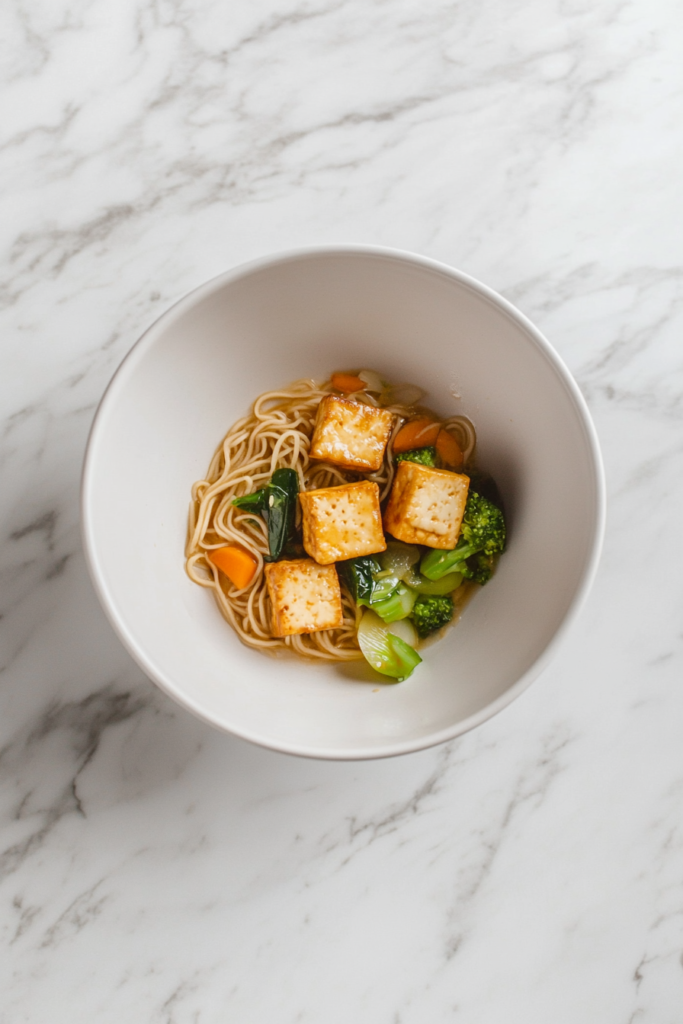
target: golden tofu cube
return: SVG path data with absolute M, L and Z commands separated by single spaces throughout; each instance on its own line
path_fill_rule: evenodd
M 384 527 L 386 531 L 401 541 L 446 550 L 453 549 L 457 543 L 469 488 L 469 476 L 432 468 L 408 461 L 402 461 L 397 468 L 388 505 L 384 515 Z
M 323 566 L 310 559 L 299 559 L 265 564 L 264 568 L 272 612 L 271 622 L 272 632 L 276 637 L 313 632 L 343 626 L 343 616 L 340 587 L 336 570 L 333 565 Z
M 376 483 L 368 481 L 301 492 L 300 499 L 303 517 L 303 546 L 307 553 L 322 565 L 362 555 L 367 555 L 386 550 L 379 500 L 379 488 Z
M 310 451 L 311 458 L 327 461 L 346 468 L 369 472 L 378 470 L 381 466 L 394 419 L 393 413 L 335 396 L 329 395 L 322 399 L 319 406 Z

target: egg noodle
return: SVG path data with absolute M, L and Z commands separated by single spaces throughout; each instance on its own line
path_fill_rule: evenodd
M 381 468 L 375 473 L 356 473 L 322 461 L 309 461 L 309 450 L 319 404 L 324 395 L 335 392 L 330 385 L 303 378 L 285 389 L 263 393 L 255 401 L 249 414 L 233 424 L 214 453 L 205 478 L 193 484 L 186 550 L 186 571 L 193 581 L 203 587 L 212 589 L 220 610 L 245 644 L 262 649 L 287 648 L 303 656 L 331 660 L 350 660 L 363 657 L 357 641 L 356 604 L 342 583 L 343 626 L 331 629 L 279 638 L 272 636 L 270 605 L 263 568 L 268 549 L 267 525 L 260 516 L 232 505 L 233 498 L 252 493 L 267 484 L 276 468 L 289 467 L 298 473 L 300 491 L 323 488 L 365 479 L 378 483 L 381 501 L 389 495 L 394 473 L 390 444 L 404 419 L 415 415 L 415 405 L 384 404 L 397 417 Z M 208 552 L 226 545 L 234 542 L 250 552 L 259 562 L 253 580 L 240 590 L 206 557 Z M 458 440 L 467 466 L 473 452 L 476 440 L 473 426 L 467 418 L 455 416 L 442 423 Z M 347 397 L 376 407 L 381 403 L 365 392 Z

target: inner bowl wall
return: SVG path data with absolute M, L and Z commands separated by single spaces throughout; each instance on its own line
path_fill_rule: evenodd
M 600 498 L 594 444 L 571 381 L 530 324 L 490 293 L 461 276 L 410 260 L 376 253 L 339 252 L 305 254 L 216 279 L 179 304 L 152 327 L 123 365 L 105 397 L 91 440 L 84 490 L 86 545 L 100 594 L 121 637 L 146 671 L 176 699 L 219 727 L 276 748 L 325 757 L 379 756 L 424 746 L 459 733 L 501 705 L 541 667 L 548 648 L 580 592 L 595 553 Z M 427 404 L 445 416 L 464 412 L 478 428 L 478 464 L 493 474 L 501 489 L 509 522 L 509 546 L 492 584 L 479 591 L 456 628 L 426 650 L 420 670 L 400 686 L 383 686 L 364 664 L 318 664 L 291 658 L 272 658 L 243 646 L 215 607 L 212 595 L 191 583 L 183 572 L 183 552 L 190 485 L 204 474 L 217 442 L 258 394 L 304 376 L 326 378 L 333 369 L 374 368 L 389 380 L 414 382 L 428 390 Z

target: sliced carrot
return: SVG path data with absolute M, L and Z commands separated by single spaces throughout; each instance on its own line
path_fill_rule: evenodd
M 399 454 L 412 449 L 431 446 L 435 445 L 441 426 L 428 417 L 424 416 L 409 421 L 401 427 L 394 439 L 393 446 L 394 453 Z
M 367 387 L 366 383 L 360 378 L 354 375 L 343 373 L 333 373 L 331 379 L 332 386 L 337 390 L 346 393 L 351 393 L 362 390 Z
M 227 576 L 238 589 L 246 587 L 253 578 L 258 564 L 253 555 L 239 547 L 233 546 L 227 546 L 222 548 L 210 550 L 207 558 Z
M 436 442 L 436 450 L 442 461 L 447 465 L 453 467 L 460 467 L 463 462 L 463 453 L 457 440 L 449 432 L 442 428 L 439 432 Z

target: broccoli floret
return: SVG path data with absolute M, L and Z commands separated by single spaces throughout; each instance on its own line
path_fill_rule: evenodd
M 491 577 L 495 556 L 504 550 L 506 534 L 503 512 L 496 504 L 476 492 L 470 491 L 463 518 L 458 545 L 450 551 L 432 550 L 422 558 L 421 571 L 428 579 L 437 580 L 448 572 L 457 571 L 483 585 Z
M 488 582 L 493 574 L 493 570 L 495 565 L 495 556 L 490 556 L 483 553 L 470 557 L 467 561 L 459 570 L 465 578 L 470 579 L 479 584 L 483 585 Z
M 474 500 L 470 506 L 469 500 L 461 530 L 461 538 L 456 550 L 463 544 L 463 548 L 460 552 L 460 559 L 464 554 L 466 560 L 458 566 L 463 576 L 481 585 L 486 584 L 491 578 L 495 564 L 495 557 L 504 550 L 505 542 L 505 524 L 503 514 L 499 507 L 491 501 L 475 492 L 472 496 Z M 475 552 L 467 555 L 467 547 Z
M 412 614 L 416 630 L 420 638 L 424 639 L 447 623 L 453 618 L 454 610 L 453 600 L 450 596 L 444 595 L 439 596 L 435 595 L 426 596 L 422 595 L 416 599 Z
M 395 455 L 395 462 L 408 461 L 435 468 L 437 459 L 436 448 L 431 446 L 414 449 Z

